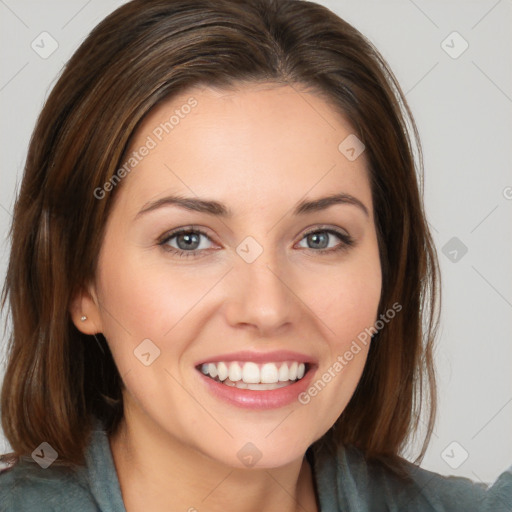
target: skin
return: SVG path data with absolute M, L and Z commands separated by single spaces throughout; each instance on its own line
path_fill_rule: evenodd
M 202 384 L 195 363 L 219 354 L 241 351 L 294 350 L 317 360 L 316 381 L 347 349 L 360 332 L 375 323 L 381 290 L 381 270 L 365 154 L 351 162 L 338 149 L 339 143 L 354 131 L 322 98 L 305 90 L 272 84 L 251 84 L 227 91 L 205 87 L 192 89 L 152 110 L 134 137 L 132 150 L 142 146 L 154 129 L 192 96 L 199 102 L 122 181 L 107 224 L 95 281 L 72 302 L 74 324 L 85 333 L 104 333 L 124 383 L 125 414 L 120 430 L 109 440 L 127 511 L 148 510 L 218 511 L 232 509 L 235 502 L 237 511 L 317 511 L 312 471 L 304 457 L 306 449 L 332 426 L 348 403 L 362 374 L 369 346 L 364 347 L 306 406 L 295 400 L 291 405 L 269 410 L 244 410 L 213 397 Z M 234 212 L 231 219 L 169 205 L 135 217 L 148 203 L 172 193 L 222 202 Z M 167 231 L 193 225 L 205 231 L 196 257 L 183 258 L 167 251 L 157 242 Z M 297 202 L 328 196 L 336 191 L 352 195 L 367 207 L 368 214 L 352 204 L 339 204 L 300 216 L 291 214 Z M 335 235 L 326 235 L 322 228 L 336 229 L 353 237 L 355 245 L 323 255 L 306 234 L 312 227 L 327 236 L 330 250 L 344 242 Z M 160 349 L 160 356 L 147 367 L 134 356 L 134 349 L 148 337 Z M 235 248 L 248 236 L 252 236 L 264 250 L 252 264 L 239 257 Z M 250 441 L 263 455 L 253 468 L 246 467 L 236 455 Z M 166 244 L 184 250 L 175 237 Z

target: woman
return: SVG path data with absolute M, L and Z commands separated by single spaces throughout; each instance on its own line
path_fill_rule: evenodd
M 331 511 L 344 510 L 510 510 L 512 492 L 512 467 L 489 489 L 462 478 L 444 478 L 403 460 L 400 453 L 417 427 L 421 408 L 428 404 L 428 429 L 420 461 L 432 432 L 436 400 L 432 352 L 438 313 L 438 267 L 418 188 L 408 122 L 418 137 L 402 91 L 381 56 L 359 32 L 323 7 L 302 1 L 240 0 L 135 0 L 118 9 L 94 30 L 70 60 L 45 105 L 32 138 L 12 228 L 12 249 L 4 294 L 12 315 L 13 329 L 2 395 L 2 427 L 13 449 L 11 468 L 0 474 L 0 494 L 4 510 L 150 510 Z

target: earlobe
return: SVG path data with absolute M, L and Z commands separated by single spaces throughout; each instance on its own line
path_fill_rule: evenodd
M 78 330 L 85 334 L 91 335 L 103 332 L 102 331 L 101 318 L 97 299 L 92 289 L 90 290 L 81 289 L 72 300 L 69 309 L 73 323 Z

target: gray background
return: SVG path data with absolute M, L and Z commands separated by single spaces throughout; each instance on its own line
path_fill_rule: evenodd
M 389 62 L 406 94 L 419 128 L 425 155 L 425 198 L 427 213 L 439 254 L 443 283 L 443 321 L 436 354 L 439 380 L 440 410 L 434 434 L 422 467 L 443 474 L 466 476 L 477 481 L 491 482 L 512 463 L 512 269 L 512 232 L 511 225 L 512 199 L 511 146 L 512 140 L 512 61 L 511 57 L 512 5 L 511 0 L 467 1 L 423 1 L 419 0 L 369 1 L 322 0 L 324 4 L 356 27 L 372 41 Z M 124 2 L 99 0 L 0 0 L 0 39 L 1 57 L 0 96 L 1 118 L 0 147 L 3 163 L 0 169 L 0 272 L 3 282 L 8 254 L 7 235 L 15 192 L 20 181 L 29 138 L 42 105 L 62 66 L 92 28 L 109 13 Z M 53 42 L 41 32 L 48 32 L 59 47 L 44 59 L 30 46 L 39 44 L 39 52 L 49 51 Z M 0 433 L 0 453 L 10 448 Z M 411 444 L 408 456 L 417 454 L 416 446 Z M 470 46 L 458 56 L 466 44 Z M 6 346 L 3 338 L 0 349 Z

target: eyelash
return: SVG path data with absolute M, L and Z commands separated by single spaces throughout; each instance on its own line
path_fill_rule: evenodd
M 166 251 L 181 257 L 200 257 L 199 253 L 203 252 L 205 249 L 199 249 L 187 251 L 174 248 L 166 245 L 170 240 L 182 234 L 200 234 L 211 240 L 207 233 L 198 228 L 191 227 L 181 228 L 171 232 L 167 233 L 157 242 Z M 317 228 L 305 233 L 301 239 L 301 241 L 309 235 L 319 233 L 326 233 L 337 236 L 341 241 L 341 243 L 333 248 L 323 249 L 318 249 L 306 248 L 306 250 L 311 251 L 317 254 L 337 253 L 346 250 L 354 245 L 354 239 L 348 234 L 329 228 Z

